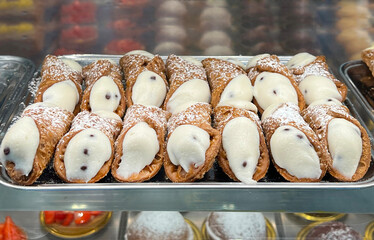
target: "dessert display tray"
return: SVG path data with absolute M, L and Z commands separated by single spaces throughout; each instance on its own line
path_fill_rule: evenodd
M 23 186 L 12 183 L 3 167 L 0 172 L 0 209 L 49 210 L 72 210 L 77 209 L 100 210 L 241 210 L 268 211 L 309 211 L 366 212 L 368 208 L 374 210 L 374 205 L 368 207 L 367 203 L 374 194 L 374 167 L 372 162 L 369 171 L 361 181 L 353 183 L 338 182 L 332 178 L 327 176 L 320 183 L 294 183 L 286 182 L 271 165 L 265 178 L 256 184 L 248 185 L 231 181 L 216 164 L 205 176 L 202 180 L 192 183 L 173 183 L 168 180 L 162 170 L 152 180 L 142 183 L 117 183 L 110 174 L 99 182 L 92 184 L 67 184 L 61 181 L 55 173 L 51 164 L 44 172 L 38 181 L 33 186 Z M 18 88 L 10 96 L 18 96 L 12 103 L 12 108 L 8 109 L 6 114 L 7 118 L 3 118 L 0 125 L 0 141 L 1 141 L 14 116 L 18 116 L 22 112 L 23 108 L 32 102 L 33 97 L 32 93 L 36 86 L 38 75 L 38 70 L 33 78 L 22 88 Z M 374 123 L 360 97 L 347 84 L 350 89 L 345 103 L 353 114 L 368 131 L 369 136 L 373 141 Z M 66 55 L 61 57 L 77 61 L 82 65 L 86 65 L 98 59 L 110 59 L 118 63 L 121 56 L 117 55 Z M 252 57 L 248 56 L 233 56 L 233 58 L 245 63 Z M 279 56 L 282 63 L 287 61 L 292 57 L 286 56 Z M 200 60 L 207 57 L 194 56 Z M 333 197 L 338 201 L 330 201 Z M 346 203 L 351 203 L 348 208 Z

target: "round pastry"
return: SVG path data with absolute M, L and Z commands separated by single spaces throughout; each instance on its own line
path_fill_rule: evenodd
M 212 212 L 208 217 L 206 223 L 206 231 L 208 238 L 213 240 L 244 239 L 267 239 L 266 225 L 266 221 L 262 213 L 240 212 Z
M 157 18 L 168 17 L 182 17 L 187 14 L 187 9 L 183 1 L 171 0 L 167 0 L 169 1 L 162 1 L 162 2 L 159 6 L 156 12 L 156 16 Z
M 183 26 L 175 25 L 164 25 L 159 27 L 156 36 L 156 42 L 165 42 L 170 41 L 179 43 L 183 43 L 186 39 L 187 37 L 187 33 L 184 27 Z
M 207 32 L 201 37 L 200 42 L 200 47 L 203 49 L 211 47 L 213 45 L 219 45 L 229 47 L 231 46 L 231 39 L 229 35 L 223 31 L 211 31 Z
M 351 227 L 341 222 L 336 221 L 332 221 L 330 222 L 325 222 L 318 225 L 312 228 L 306 235 L 304 239 L 307 240 L 316 240 L 314 239 L 323 240 L 346 239 L 353 240 L 361 240 L 363 239 L 359 232 L 358 232 Z
M 182 54 L 186 51 L 185 50 L 184 46 L 178 43 L 170 41 L 166 41 L 159 44 L 154 48 L 153 52 L 156 54 L 164 55 L 175 54 L 181 55 Z
M 225 8 L 219 7 L 210 7 L 204 9 L 200 16 L 200 25 L 202 29 L 210 30 L 215 29 L 226 29 L 230 28 L 232 23 L 231 19 L 231 15 L 229 11 Z
M 156 240 L 172 240 L 176 239 L 181 240 L 193 240 L 194 238 L 193 232 L 191 228 L 179 212 L 161 212 L 152 211 L 148 212 L 143 212 L 139 213 L 134 221 L 128 228 L 124 238 L 127 240 L 149 239 Z

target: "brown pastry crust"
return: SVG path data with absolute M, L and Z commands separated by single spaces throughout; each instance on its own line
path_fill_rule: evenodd
M 127 107 L 133 106 L 132 95 L 132 89 L 140 73 L 147 70 L 155 73 L 159 75 L 163 79 L 166 86 L 168 89 L 168 83 L 166 78 L 165 69 L 165 65 L 161 57 L 157 55 L 152 59 L 146 56 L 139 54 L 134 55 L 127 55 L 123 56 L 120 60 L 120 65 L 123 72 L 126 83 L 126 89 L 125 91 L 127 103 Z
M 223 131 L 227 123 L 233 119 L 239 117 L 245 117 L 249 119 L 257 125 L 260 141 L 260 154 L 257 166 L 255 171 L 253 175 L 253 180 L 257 181 L 264 177 L 266 174 L 270 163 L 268 150 L 266 144 L 265 138 L 263 132 L 260 121 L 257 114 L 247 110 L 228 106 L 219 106 L 214 109 L 214 114 L 215 128 L 220 131 L 222 137 Z M 226 174 L 232 179 L 236 181 L 240 181 L 235 175 L 231 169 L 227 157 L 225 150 L 223 148 L 223 143 L 221 143 L 219 153 L 218 162 L 221 167 Z
M 272 56 L 262 58 L 262 59 L 258 60 L 256 66 L 249 69 L 248 72 L 248 76 L 251 81 L 252 85 L 254 86 L 257 77 L 260 73 L 264 72 L 268 72 L 277 73 L 283 75 L 288 78 L 290 82 L 294 88 L 297 94 L 298 98 L 298 105 L 301 110 L 304 109 L 305 105 L 305 101 L 303 96 L 297 85 L 297 84 L 293 76 L 286 66 L 280 62 L 280 61 L 276 55 L 270 55 Z M 255 97 L 254 96 L 253 102 L 257 107 L 260 113 L 262 114 L 264 110 L 260 106 L 257 101 Z
M 262 122 L 267 144 L 271 156 L 270 140 L 272 136 L 276 129 L 280 127 L 285 125 L 294 127 L 299 130 L 305 134 L 309 141 L 313 146 L 320 160 L 320 166 L 322 171 L 321 175 L 318 179 L 306 178 L 298 178 L 290 174 L 287 170 L 282 168 L 277 165 L 273 157 L 272 156 L 272 161 L 278 172 L 287 180 L 293 182 L 317 182 L 321 180 L 324 176 L 326 174 L 329 155 L 328 154 L 325 147 L 320 143 L 318 138 L 316 134 L 309 126 L 304 120 L 300 114 L 300 111 L 296 105 L 291 103 L 282 104 L 274 111 L 272 115 L 267 118 Z
M 368 48 L 370 49 L 366 49 L 362 50 L 361 55 L 362 61 L 367 65 L 371 72 L 374 77 L 374 48 L 372 49 Z
M 81 111 L 91 111 L 89 99 L 90 98 L 91 90 L 97 80 L 104 76 L 111 77 L 118 88 L 120 93 L 120 100 L 119 105 L 114 112 L 122 118 L 125 112 L 126 106 L 125 94 L 123 85 L 122 80 L 122 75 L 119 67 L 108 60 L 98 60 L 84 67 L 82 71 L 85 79 L 85 84 L 86 88 L 84 91 L 81 106 Z
M 79 95 L 79 101 L 76 106 L 73 112 L 75 116 L 80 110 L 80 106 L 82 98 L 82 89 L 81 85 L 82 81 L 82 73 L 75 71 L 68 66 L 60 59 L 53 55 L 47 55 L 44 60 L 42 65 L 41 76 L 41 81 L 38 87 L 34 101 L 35 103 L 43 101 L 43 95 L 46 90 L 50 87 L 56 83 L 68 80 L 71 80 L 75 85 Z
M 327 163 L 329 168 L 327 169 L 332 176 L 341 181 L 347 181 L 351 182 L 360 180 L 365 175 L 368 170 L 370 166 L 371 158 L 371 145 L 370 140 L 366 131 L 358 121 L 350 115 L 348 110 L 345 106 L 329 105 L 317 105 L 315 106 L 311 106 L 304 110 L 303 109 L 302 115 L 305 120 L 316 133 L 322 145 L 325 147 L 328 154 L 329 155 Z M 337 169 L 333 168 L 333 160 L 328 150 L 328 125 L 332 119 L 336 118 L 341 118 L 346 120 L 352 123 L 358 127 L 361 131 L 362 143 L 362 154 L 356 171 L 352 178 L 348 178 L 339 173 Z
M 198 103 L 189 107 L 185 110 L 177 114 L 172 116 L 169 120 L 168 125 L 168 134 L 167 139 L 169 139 L 174 130 L 179 126 L 184 125 L 193 125 L 198 127 L 206 131 L 210 136 L 210 145 L 205 154 L 205 163 L 200 166 L 196 168 L 191 164 L 189 172 L 185 172 L 181 166 L 175 166 L 170 160 L 167 151 L 165 155 L 164 166 L 165 172 L 167 176 L 171 181 L 176 182 L 192 182 L 199 179 L 203 178 L 204 175 L 212 166 L 218 153 L 221 142 L 221 136 L 218 130 L 212 128 L 211 123 L 211 114 L 212 110 L 210 104 L 204 103 Z
M 111 172 L 115 179 L 121 182 L 142 182 L 150 179 L 156 175 L 161 168 L 164 160 L 165 148 L 165 140 L 167 120 L 171 114 L 157 107 L 147 107 L 139 104 L 135 104 L 128 108 L 126 115 L 125 115 L 123 128 L 120 134 L 115 143 L 115 158 L 111 168 Z M 148 165 L 142 170 L 138 173 L 134 173 L 129 178 L 125 178 L 117 174 L 117 170 L 119 167 L 121 162 L 121 158 L 123 154 L 123 147 L 122 143 L 128 131 L 139 122 L 145 122 L 152 128 L 156 131 L 157 136 L 159 144 L 159 150 L 151 164 Z
M 173 54 L 168 56 L 166 63 L 166 73 L 169 80 L 170 86 L 169 90 L 166 96 L 163 109 L 167 111 L 167 104 L 169 100 L 177 89 L 184 83 L 190 80 L 199 79 L 207 81 L 207 77 L 204 69 L 202 66 L 198 66 L 183 59 Z
M 69 129 L 72 120 L 74 116 L 72 112 L 56 107 L 46 107 L 39 106 L 35 107 L 26 108 L 21 117 L 31 117 L 34 121 L 39 131 L 39 143 L 34 160 L 33 167 L 28 176 L 25 175 L 14 168 L 15 166 L 13 162 L 6 161 L 6 170 L 11 179 L 21 185 L 32 185 L 41 175 L 55 152 L 56 144 Z
M 78 114 L 73 120 L 72 126 L 69 132 L 63 136 L 57 146 L 55 155 L 54 160 L 54 168 L 57 174 L 60 178 L 66 182 L 77 183 L 87 183 L 80 179 L 68 180 L 66 176 L 66 171 L 64 161 L 64 155 L 68 144 L 73 137 L 80 132 L 84 130 L 89 128 L 93 128 L 101 131 L 107 136 L 111 143 L 112 153 L 110 157 L 103 165 L 95 177 L 88 181 L 88 183 L 96 182 L 106 176 L 110 169 L 113 160 L 114 154 L 114 141 L 118 135 L 120 131 L 123 123 L 119 120 L 113 119 L 103 118 L 94 113 L 91 113 L 87 111 L 83 111 Z
M 238 76 L 246 73 L 241 67 L 231 62 L 215 58 L 207 58 L 202 61 L 203 67 L 205 68 L 210 86 L 212 91 L 211 105 L 214 109 L 218 105 L 222 93 L 231 80 Z
M 329 72 L 329 68 L 326 62 L 326 60 L 324 56 L 317 56 L 315 60 L 312 62 L 303 67 L 293 68 L 295 69 L 290 69 L 290 70 L 294 76 L 297 83 L 298 85 L 304 79 L 309 76 L 312 75 L 322 76 L 328 78 L 333 81 L 337 88 L 339 93 L 342 97 L 341 103 L 345 100 L 347 93 L 347 89 L 346 85 L 334 77 L 334 75 Z

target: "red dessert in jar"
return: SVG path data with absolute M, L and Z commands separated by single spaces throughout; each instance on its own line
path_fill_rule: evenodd
M 104 52 L 107 54 L 123 54 L 133 50 L 144 50 L 145 48 L 145 46 L 137 41 L 132 39 L 122 39 L 118 40 L 114 40 L 108 43 L 109 44 L 105 47 Z
M 66 24 L 72 24 L 91 23 L 95 22 L 96 18 L 96 13 L 97 7 L 95 3 L 88 1 L 81 1 L 75 0 L 75 1 L 69 4 L 63 5 L 61 7 L 61 23 Z
M 67 48 L 84 51 L 90 51 L 96 43 L 98 38 L 98 31 L 96 26 L 89 25 L 85 26 L 78 25 L 74 25 L 74 26 L 68 28 L 61 31 L 60 40 L 60 47 Z

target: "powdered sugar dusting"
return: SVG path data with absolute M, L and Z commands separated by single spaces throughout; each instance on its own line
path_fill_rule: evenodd
M 222 107 L 216 107 L 214 110 L 214 125 L 216 126 L 217 130 L 219 130 L 229 121 L 234 118 L 233 115 L 235 112 L 236 117 L 248 117 L 245 115 L 249 115 L 252 120 L 254 120 L 257 125 L 261 127 L 261 122 L 257 114 L 251 111 L 244 109 L 224 106 Z M 225 109 L 229 109 L 226 112 Z
M 207 78 L 204 67 L 198 66 L 183 59 L 173 54 L 171 54 L 167 59 L 166 63 L 166 67 L 167 75 L 169 79 L 169 82 L 172 83 L 175 81 L 182 82 L 186 82 L 190 80 L 195 79 L 207 80 Z
M 197 124 L 198 124 L 202 122 L 208 122 L 210 125 L 211 119 L 210 115 L 211 113 L 211 108 L 210 104 L 206 103 L 198 103 L 189 107 L 185 110 L 177 114 L 173 115 L 172 116 L 169 120 L 168 125 L 168 132 L 169 134 L 173 132 L 178 126 L 183 125 L 192 124 L 190 125 Z
M 339 81 L 329 72 L 328 67 L 324 59 L 324 57 L 317 57 L 316 60 L 309 64 L 303 67 L 300 66 L 296 68 L 289 70 L 294 74 L 295 80 L 298 84 L 304 79 L 308 76 L 312 75 L 321 76 L 328 78 L 334 81 Z
M 88 128 L 92 128 L 97 129 L 101 131 L 105 134 L 111 139 L 113 139 L 116 132 L 117 134 L 121 129 L 120 125 L 118 124 L 119 120 L 108 118 L 103 118 L 98 115 L 94 113 L 91 113 L 87 111 L 83 111 L 78 114 L 73 120 L 72 125 L 70 132 L 73 132 L 83 130 Z
M 130 107 L 127 111 L 123 121 L 124 125 L 123 124 L 123 129 L 127 129 L 131 127 L 140 122 L 144 121 L 144 117 L 149 118 L 150 118 L 154 121 L 157 126 L 164 128 L 166 128 L 167 121 L 167 117 L 168 113 L 165 111 L 157 107 L 149 106 L 144 106 L 139 104 L 135 104 Z
M 309 233 L 307 235 L 305 239 L 310 240 L 308 239 L 330 240 L 359 240 L 363 239 L 357 231 L 356 231 L 351 227 L 341 222 L 333 221 L 335 222 L 330 222 L 322 223 L 311 229 Z
M 43 62 L 41 73 L 42 79 L 41 81 L 45 81 L 51 79 L 58 82 L 67 80 L 71 80 L 79 84 L 83 83 L 82 82 L 82 77 L 81 73 L 71 68 L 60 59 L 59 59 L 55 56 L 51 55 L 47 55 Z
M 85 78 L 85 82 L 86 86 L 90 86 L 91 85 L 99 79 L 104 76 L 108 76 L 113 78 L 118 78 L 122 81 L 122 75 L 119 67 L 115 64 L 108 60 L 98 60 L 88 65 L 83 68 L 83 77 Z
M 138 54 L 134 54 L 136 55 L 126 55 L 122 57 L 120 61 L 125 77 L 126 80 L 131 77 L 135 79 L 136 79 L 139 74 L 144 71 L 148 70 L 153 71 L 158 74 L 164 79 L 166 80 L 166 76 L 164 75 L 165 67 L 162 60 L 161 63 L 163 64 L 156 64 L 159 57 L 160 56 L 156 55 L 152 59 L 146 56 Z M 146 66 L 143 66 L 144 63 L 146 63 Z
M 299 126 L 305 129 L 306 130 L 311 130 L 304 120 L 300 114 L 300 111 L 297 105 L 292 103 L 284 103 L 279 106 L 270 116 L 263 121 L 263 125 L 269 126 L 274 125 L 274 121 L 275 122 L 279 123 L 279 126 L 287 125 L 290 123 L 294 123 Z

